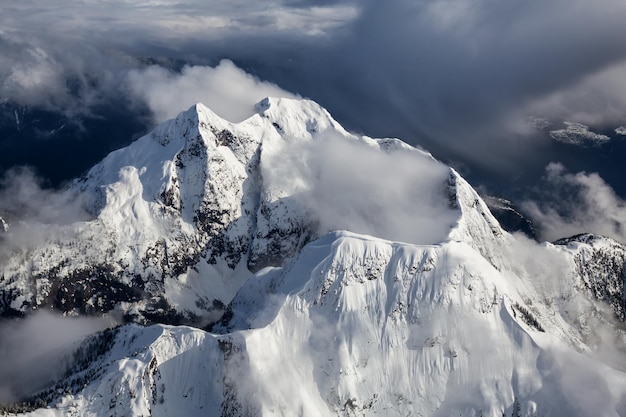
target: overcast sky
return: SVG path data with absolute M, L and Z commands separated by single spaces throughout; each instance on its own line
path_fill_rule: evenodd
M 4 3 L 0 15 L 0 66 L 2 98 L 11 97 L 24 103 L 56 106 L 67 111 L 80 111 L 67 93 L 66 76 L 73 73 L 84 86 L 81 104 L 92 104 L 120 86 L 128 71 L 140 65 L 136 58 L 178 59 L 192 65 L 216 65 L 221 58 L 228 58 L 261 77 L 293 93 L 314 98 L 355 128 L 374 133 L 399 132 L 464 146 L 466 141 L 506 140 L 509 135 L 493 132 L 523 133 L 529 128 L 525 122 L 527 115 L 585 123 L 623 124 L 626 111 L 626 87 L 622 80 L 626 74 L 626 3 L 621 0 L 445 0 L 337 1 L 277 0 L 263 3 L 244 1 L 78 1 L 62 0 L 52 3 L 40 0 Z

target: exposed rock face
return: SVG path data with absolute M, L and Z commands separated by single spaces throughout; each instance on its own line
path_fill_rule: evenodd
M 626 301 L 624 289 L 625 276 L 626 247 L 610 238 L 589 234 L 581 234 L 571 237 L 558 240 L 555 244 L 565 247 L 572 252 L 576 274 L 584 288 L 594 297 L 609 304 L 619 319 L 623 321 L 626 319 L 625 313 Z

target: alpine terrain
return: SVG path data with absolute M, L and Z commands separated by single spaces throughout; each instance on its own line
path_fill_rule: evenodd
M 0 213 L 0 313 L 9 320 L 25 320 L 37 310 L 52 310 L 68 316 L 111 316 L 123 324 L 86 338 L 54 361 L 60 371 L 3 406 L 2 411 L 34 416 L 544 416 L 626 416 L 625 246 L 608 238 L 586 234 L 542 244 L 505 232 L 476 191 L 453 169 L 397 139 L 374 139 L 346 132 L 324 109 L 312 101 L 268 98 L 258 103 L 251 118 L 233 125 L 199 103 L 123 149 L 114 152 L 69 185 L 60 198 L 64 208 L 50 207 L 47 217 L 25 218 L 18 212 Z

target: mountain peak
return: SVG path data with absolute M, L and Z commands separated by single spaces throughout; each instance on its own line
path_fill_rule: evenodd
M 256 106 L 257 111 L 260 116 L 270 121 L 275 128 L 282 134 L 290 138 L 310 137 L 311 135 L 331 130 L 331 131 L 347 136 L 350 134 L 342 128 L 323 107 L 311 100 L 305 99 L 277 98 L 267 97 L 260 101 Z

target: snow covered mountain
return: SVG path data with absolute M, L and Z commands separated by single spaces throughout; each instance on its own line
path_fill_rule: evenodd
M 119 310 L 131 321 L 206 324 L 219 318 L 239 287 L 255 271 L 267 266 L 278 266 L 298 252 L 309 241 L 335 229 L 349 229 L 421 243 L 434 243 L 446 237 L 447 224 L 459 217 L 459 207 L 447 208 L 443 193 L 432 190 L 449 184 L 452 195 L 458 175 L 425 154 L 395 140 L 376 140 L 350 135 L 337 124 L 324 109 L 309 101 L 266 99 L 257 105 L 258 114 L 241 123 L 231 124 L 199 104 L 126 148 L 113 152 L 68 191 L 86 213 L 76 217 L 91 219 L 63 224 L 20 224 L 12 228 L 5 239 L 18 243 L 5 249 L 1 287 L 6 295 L 0 302 L 0 310 L 9 315 L 47 306 L 66 313 L 90 314 Z M 358 186 L 337 179 L 351 174 L 351 160 L 335 156 L 333 146 L 339 151 L 360 156 L 356 169 L 395 169 L 391 155 L 398 153 L 402 172 L 420 166 L 412 176 L 415 185 L 395 179 L 394 190 L 384 178 L 365 173 L 352 179 Z M 422 231 L 406 230 L 405 222 L 420 226 L 430 222 L 424 216 L 445 214 L 436 231 L 431 224 Z M 385 219 L 386 205 L 398 202 L 397 219 Z M 349 197 L 361 198 L 366 191 L 373 195 L 353 205 Z M 474 236 L 461 225 L 457 232 L 472 240 Z M 425 199 L 434 200 L 435 209 L 424 203 L 412 205 Z M 430 211 L 422 213 L 413 211 L 420 206 Z M 37 237 L 23 244 L 24 235 Z
M 119 313 L 128 321 L 153 324 L 147 327 L 127 324 L 86 340 L 76 351 L 62 379 L 11 410 L 38 416 L 81 415 L 349 416 L 398 415 L 433 416 L 626 416 L 626 364 L 624 320 L 624 246 L 608 239 L 587 234 L 541 246 L 504 231 L 474 189 L 454 170 L 396 139 L 374 139 L 348 134 L 321 106 L 306 100 L 266 99 L 257 105 L 257 114 L 238 124 L 229 123 L 199 104 L 129 146 L 109 155 L 69 190 L 90 217 L 65 224 L 11 223 L 5 233 L 0 305 L 7 316 L 49 306 L 69 314 Z M 200 325 L 204 330 L 167 323 Z

